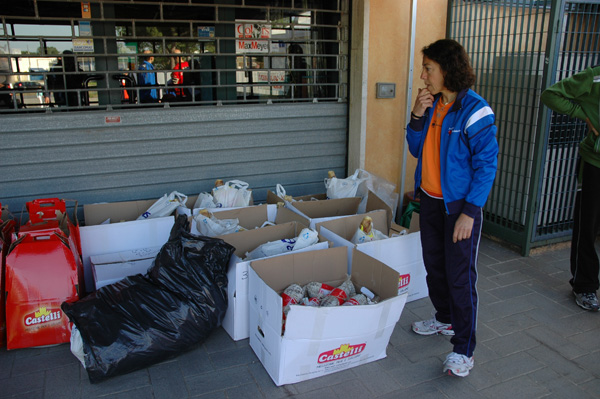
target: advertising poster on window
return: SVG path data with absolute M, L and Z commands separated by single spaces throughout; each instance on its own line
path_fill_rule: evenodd
M 241 54 L 262 54 L 269 53 L 270 46 L 269 41 L 271 37 L 271 25 L 265 23 L 267 21 L 238 21 L 235 26 L 236 32 L 236 53 Z

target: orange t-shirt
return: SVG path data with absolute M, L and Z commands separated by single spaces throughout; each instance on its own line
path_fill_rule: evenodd
M 433 116 L 425 140 L 423 150 L 422 163 L 421 188 L 430 196 L 436 198 L 443 198 L 441 183 L 440 152 L 442 122 L 454 102 L 442 106 L 441 98 L 433 111 Z

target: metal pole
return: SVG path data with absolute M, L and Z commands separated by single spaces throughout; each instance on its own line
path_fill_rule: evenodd
M 417 7 L 418 0 L 412 0 L 411 5 L 411 21 L 410 44 L 410 52 L 408 64 L 408 69 L 409 73 L 407 81 L 406 107 L 405 118 L 406 121 L 410 121 L 410 115 L 412 108 L 413 73 L 414 68 L 415 38 L 416 27 Z M 398 207 L 396 213 L 396 221 L 400 220 L 403 207 L 404 192 L 407 156 L 407 144 L 404 140 L 403 147 L 402 162 L 400 172 L 399 195 Z

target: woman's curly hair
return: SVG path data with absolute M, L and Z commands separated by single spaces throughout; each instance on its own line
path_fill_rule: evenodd
M 443 39 L 437 41 L 422 49 L 422 55 L 439 64 L 444 75 L 444 84 L 447 89 L 453 92 L 459 92 L 462 90 L 470 88 L 476 82 L 476 76 L 470 64 L 469 58 L 464 48 L 457 41 L 449 39 Z

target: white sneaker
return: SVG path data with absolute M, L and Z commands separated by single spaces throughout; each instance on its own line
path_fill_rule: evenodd
M 416 333 L 420 335 L 431 335 L 440 333 L 448 336 L 455 335 L 451 324 L 442 323 L 438 321 L 433 317 L 432 319 L 415 322 L 412 325 L 412 330 Z
M 448 372 L 448 375 L 452 375 L 460 377 L 466 377 L 474 365 L 474 358 L 464 355 L 452 352 L 447 357 L 443 364 L 444 365 L 443 370 L 444 373 Z

